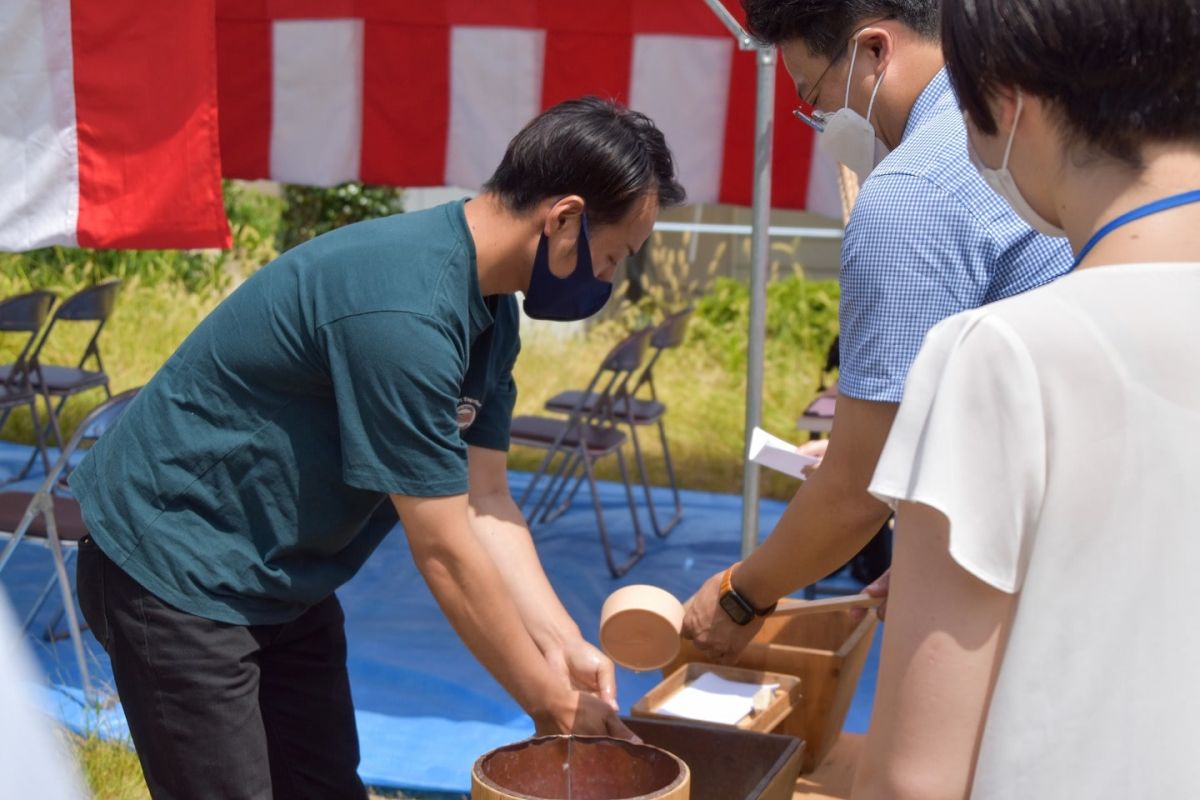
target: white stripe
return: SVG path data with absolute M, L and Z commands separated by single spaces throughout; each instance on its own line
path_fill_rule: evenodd
M 0 126 L 0 250 L 25 250 L 55 244 L 75 245 L 79 198 L 78 166 L 71 40 L 70 0 L 6 0 L 0 3 Z
M 724 135 L 734 43 L 728 38 L 663 35 L 635 36 L 630 96 L 631 107 L 650 116 L 663 132 L 676 160 L 678 175 L 691 203 L 716 202 L 719 194 L 724 152 Z
M 280 21 L 273 23 L 273 82 L 270 163 L 271 177 L 279 181 L 326 186 L 357 179 L 359 174 L 362 124 L 363 22 L 357 19 Z
M 488 179 L 499 163 L 511 138 L 541 110 L 542 83 L 545 33 L 539 30 L 460 26 L 453 28 L 451 46 L 451 90 L 445 183 L 449 185 L 477 188 Z

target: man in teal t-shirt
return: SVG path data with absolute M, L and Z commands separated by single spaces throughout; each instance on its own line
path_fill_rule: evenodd
M 92 630 L 105 646 L 151 793 L 156 798 L 366 797 L 357 775 L 358 747 L 345 663 L 344 621 L 333 591 L 352 577 L 385 535 L 398 511 L 418 567 L 453 625 L 479 659 L 533 717 L 540 731 L 630 735 L 616 716 L 612 664 L 585 641 L 546 580 L 522 517 L 508 491 L 505 454 L 516 389 L 511 372 L 519 349 L 516 291 L 524 292 L 527 315 L 563 321 L 591 316 L 608 300 L 615 265 L 647 240 L 659 208 L 683 200 L 664 138 L 648 118 L 607 102 L 587 98 L 558 105 L 534 120 L 511 143 L 496 173 L 476 199 L 348 226 L 289 251 L 250 278 L 195 329 L 71 476 L 91 535 L 81 543 L 78 572 L 80 602 Z

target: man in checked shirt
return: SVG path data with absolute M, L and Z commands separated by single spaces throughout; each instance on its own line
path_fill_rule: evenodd
M 829 574 L 859 551 L 888 518 L 890 509 L 866 491 L 902 397 L 906 374 L 928 330 L 947 316 L 1037 287 L 1069 271 L 1073 259 L 1065 239 L 1043 235 L 1058 233 L 1044 223 L 1036 231 L 990 188 L 971 161 L 961 109 L 945 72 L 939 37 L 938 0 L 743 0 L 751 34 L 776 46 L 803 102 L 795 117 L 817 130 L 819 146 L 864 181 L 846 230 L 841 267 L 839 398 L 829 445 L 821 465 L 792 500 L 770 536 L 748 559 L 710 577 L 689 602 L 683 633 L 714 659 L 730 661 L 745 647 L 780 598 Z M 867 590 L 885 596 L 887 575 Z M 1008 164 L 985 166 L 1004 171 Z

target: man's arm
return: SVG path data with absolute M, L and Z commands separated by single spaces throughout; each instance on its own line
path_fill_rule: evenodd
M 529 635 L 555 671 L 568 678 L 575 688 L 593 692 L 611 706 L 617 708 L 614 668 L 612 662 L 586 641 L 554 591 L 541 565 L 526 522 L 511 495 L 507 480 L 507 456 L 503 451 L 478 447 L 468 447 L 469 484 L 469 517 L 472 530 L 496 565 Z
M 612 707 L 590 694 L 574 691 L 555 674 L 527 631 L 513 597 L 488 553 L 480 546 L 468 520 L 468 500 L 466 495 L 424 498 L 391 495 L 405 530 L 415 562 L 449 621 L 468 648 L 531 717 L 540 733 L 574 733 L 622 735 Z
M 857 771 L 853 797 L 865 800 L 957 800 L 969 796 L 983 727 L 1017 598 L 994 588 L 962 569 L 949 555 L 949 522 L 941 513 L 925 505 L 902 502 L 897 517 L 897 541 L 893 571 L 892 608 L 885 631 L 878 690 L 866 746 Z
M 733 570 L 733 585 L 754 607 L 762 609 L 802 587 L 818 581 L 853 557 L 880 528 L 890 514 L 888 507 L 866 491 L 898 408 L 896 404 L 865 401 L 843 396 L 838 399 L 829 445 L 820 465 L 793 498 L 768 539 Z M 718 605 L 722 575 L 713 575 L 689 602 L 683 633 L 710 656 L 731 661 L 752 638 L 759 625 L 737 626 Z

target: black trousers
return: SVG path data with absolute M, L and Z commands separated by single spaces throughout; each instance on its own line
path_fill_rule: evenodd
M 218 622 L 182 612 L 149 593 L 111 561 L 89 537 L 80 543 L 77 571 L 79 601 L 87 623 L 110 656 L 117 688 L 151 795 L 157 800 L 263 800 L 267 798 L 361 800 L 367 795 L 358 775 L 359 749 L 347 670 L 343 613 L 334 595 L 287 624 L 243 626 Z

